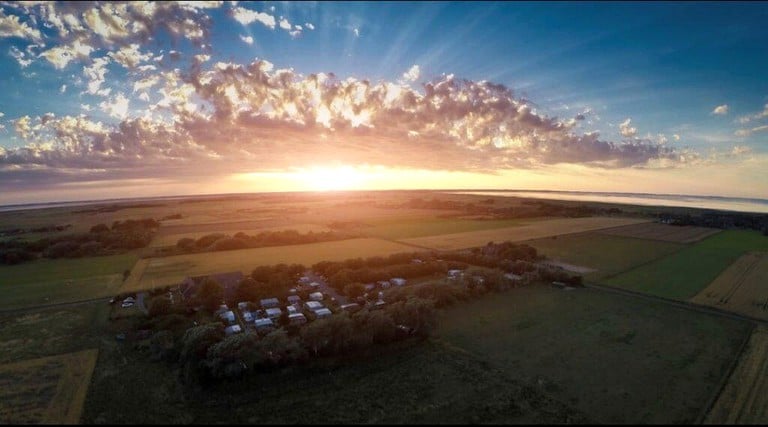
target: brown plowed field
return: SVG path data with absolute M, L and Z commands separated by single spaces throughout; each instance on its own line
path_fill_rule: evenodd
M 631 237 L 644 239 L 657 240 L 680 243 L 690 243 L 699 241 L 720 231 L 719 229 L 705 227 L 687 226 L 677 226 L 651 222 L 643 223 L 601 230 L 600 232 L 606 234 L 625 237 Z
M 768 279 L 768 252 L 751 252 L 742 256 L 733 263 L 711 283 L 694 297 L 690 300 L 695 303 L 717 307 L 757 318 L 768 320 Z
M 754 332 L 737 366 L 704 422 L 706 424 L 768 424 L 768 329 L 764 327 L 757 327 Z

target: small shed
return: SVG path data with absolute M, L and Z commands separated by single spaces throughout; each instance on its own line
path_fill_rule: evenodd
M 322 301 L 323 299 L 323 294 L 320 292 L 314 292 L 309 295 L 309 298 L 314 301 Z
M 227 326 L 224 330 L 226 336 L 229 336 L 233 334 L 242 332 L 240 325 L 234 324 L 236 325 Z
M 298 313 L 298 309 L 293 305 L 289 305 L 285 307 L 287 311 L 289 316 L 292 314 Z
M 262 299 L 260 302 L 261 307 L 265 309 L 279 307 L 280 304 L 278 298 L 269 298 L 265 299 Z
M 238 309 L 242 312 L 246 311 L 248 303 L 249 302 L 242 301 L 244 302 L 239 302 L 237 305 Z
M 236 320 L 234 312 L 230 310 L 224 312 L 219 315 L 221 319 L 226 320 L 229 324 L 235 323 Z
M 314 312 L 318 320 L 319 319 L 326 318 L 331 316 L 332 312 L 327 308 L 322 308 L 320 309 L 319 309 Z
M 279 318 L 282 314 L 282 310 L 279 308 L 270 308 L 266 309 L 266 316 L 271 319 Z
M 252 313 L 248 311 L 246 311 L 242 313 L 242 316 L 244 321 L 249 323 L 253 321 L 254 319 L 254 317 Z
M 262 318 L 264 319 L 255 319 L 254 324 L 257 329 L 269 328 L 274 326 L 274 324 L 271 319 L 267 318 Z
M 289 323 L 292 325 L 299 325 L 307 323 L 307 320 L 303 313 L 299 313 L 289 314 Z

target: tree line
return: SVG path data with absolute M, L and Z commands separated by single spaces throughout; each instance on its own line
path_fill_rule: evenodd
M 293 229 L 278 231 L 265 231 L 254 235 L 250 235 L 243 232 L 238 232 L 232 236 L 224 233 L 213 233 L 202 236 L 196 239 L 192 238 L 185 238 L 179 239 L 173 248 L 162 248 L 161 253 L 165 255 L 217 251 L 223 251 L 261 247 L 316 243 L 321 242 L 343 240 L 353 238 L 358 236 L 348 233 L 343 233 L 335 231 L 309 232 L 303 234 Z

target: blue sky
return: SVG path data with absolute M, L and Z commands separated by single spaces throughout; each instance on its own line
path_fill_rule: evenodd
M 212 2 L 208 5 L 172 3 L 140 10 L 136 5 L 110 3 L 16 5 L 11 1 L 0 6 L 0 126 L 0 190 L 45 199 L 53 187 L 76 194 L 84 183 L 95 196 L 121 180 L 154 179 L 167 184 L 167 191 L 190 191 L 176 185 L 192 176 L 220 187 L 232 173 L 285 173 L 306 168 L 366 167 L 474 174 L 473 186 L 548 189 L 549 184 L 577 175 L 571 190 L 645 191 L 768 197 L 763 171 L 768 164 L 768 46 L 768 7 L 760 3 L 711 3 L 343 2 Z M 333 73 L 315 94 L 309 75 Z M 724 179 L 709 188 L 699 181 L 716 173 Z M 439 100 L 429 98 L 428 85 L 436 88 Z M 616 177 L 614 188 L 603 183 L 605 177 Z M 269 61 L 258 68 L 247 68 L 257 60 Z M 135 26 L 147 18 L 152 27 Z M 253 188 L 269 189 L 266 182 Z

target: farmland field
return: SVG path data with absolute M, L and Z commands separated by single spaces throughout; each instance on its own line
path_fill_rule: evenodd
M 495 229 L 521 225 L 537 221 L 537 219 L 485 220 L 457 219 L 429 218 L 420 219 L 393 219 L 373 222 L 367 227 L 355 229 L 368 236 L 392 239 L 412 238 L 472 231 Z
M 599 231 L 601 233 L 625 237 L 632 237 L 641 239 L 660 240 L 669 242 L 684 243 L 691 243 L 699 241 L 709 236 L 717 233 L 722 230 L 713 228 L 690 226 L 676 226 L 652 222 L 637 224 L 622 227 L 618 227 Z
M 768 251 L 768 238 L 755 231 L 740 231 L 728 230 L 716 234 L 672 254 L 605 280 L 601 283 L 609 285 L 673 299 L 689 299 L 706 287 L 729 265 L 746 252 L 755 250 Z
M 47 304 L 84 300 L 114 294 L 121 285 L 122 273 L 133 266 L 137 258 L 135 252 L 121 255 L 69 259 L 39 260 L 28 263 L 10 266 L 0 266 L 0 310 Z
M 750 327 L 746 322 L 686 310 L 661 303 L 587 289 L 564 291 L 548 287 L 527 287 L 469 302 L 440 313 L 438 339 L 490 363 L 495 367 L 518 379 L 528 378 L 537 382 L 559 400 L 573 404 L 578 411 L 589 415 L 593 423 L 693 423 L 717 387 Z
M 750 338 L 746 348 L 730 378 L 704 421 L 705 424 L 763 424 L 768 423 L 768 330 L 764 327 L 757 327 Z
M 584 218 L 572 218 L 544 220 L 512 227 L 441 235 L 408 239 L 401 240 L 405 243 L 435 249 L 447 250 L 468 248 L 484 245 L 490 241 L 521 241 L 565 234 L 581 232 L 644 222 L 649 221 L 644 219 L 609 217 L 588 217 Z
M 283 263 L 299 263 L 308 266 L 323 260 L 342 260 L 359 257 L 384 256 L 399 252 L 410 252 L 417 249 L 405 245 L 378 239 L 351 239 L 347 240 L 298 245 L 270 247 L 172 256 L 166 257 L 151 258 L 140 277 L 132 271 L 130 280 L 126 281 L 121 291 L 128 292 L 180 283 L 185 277 L 190 276 L 238 270 L 248 273 L 256 266 Z
M 79 423 L 82 408 L 99 350 L 86 350 L 80 352 L 23 361 L 0 366 L 0 423 L 6 424 L 57 423 L 75 424 Z
M 539 253 L 551 259 L 594 269 L 597 271 L 585 273 L 584 278 L 595 280 L 624 271 L 628 269 L 671 253 L 680 249 L 683 245 L 669 242 L 645 240 L 641 240 L 604 234 L 600 232 L 588 232 L 533 240 L 526 243 L 536 248 Z
M 724 271 L 708 286 L 692 298 L 692 302 L 721 308 L 754 317 L 768 320 L 768 281 L 768 253 L 762 252 L 751 252 L 740 257 Z

